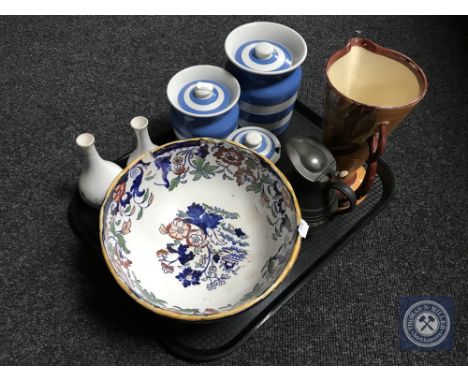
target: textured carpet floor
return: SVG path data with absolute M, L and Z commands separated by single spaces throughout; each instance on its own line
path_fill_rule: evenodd
M 185 364 L 163 351 L 154 339 L 119 315 L 118 306 L 103 308 L 103 302 L 123 294 L 104 274 L 102 266 L 73 233 L 67 221 L 67 209 L 79 171 L 80 154 L 73 141 L 78 133 L 89 131 L 96 135 L 98 148 L 105 158 L 114 158 L 128 151 L 134 142 L 127 123 L 135 114 L 162 116 L 169 110 L 164 88 L 172 75 L 186 66 L 204 63 L 222 65 L 225 59 L 222 47 L 226 33 L 240 24 L 257 19 L 270 19 L 292 26 L 304 36 L 309 46 L 300 98 L 317 111 L 322 111 L 323 75 L 326 59 L 357 33 L 412 56 L 424 69 L 431 83 L 426 99 L 391 136 L 385 159 L 392 165 L 397 181 L 396 197 L 390 206 L 333 258 L 272 318 L 236 352 L 215 363 L 224 364 L 467 364 L 468 355 L 468 246 L 467 242 L 468 142 L 468 51 L 466 19 L 414 17 L 185 17 L 0 17 L 0 340 L 0 364 Z M 451 352 L 401 352 L 398 337 L 398 296 L 452 295 L 455 302 L 455 345 Z

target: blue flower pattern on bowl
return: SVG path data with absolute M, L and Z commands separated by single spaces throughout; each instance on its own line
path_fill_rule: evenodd
M 246 250 L 248 246 L 248 235 L 243 232 L 241 228 L 237 228 L 230 224 L 229 220 L 237 219 L 240 215 L 217 208 L 213 208 L 205 204 L 192 203 L 185 212 L 179 210 L 177 215 L 171 223 L 158 227 L 161 233 L 169 236 L 172 240 L 165 248 L 159 249 L 156 253 L 161 263 L 162 270 L 166 273 L 179 273 L 175 276 L 181 283 L 185 287 L 196 285 L 205 284 L 208 290 L 213 290 L 225 284 L 227 280 L 239 270 L 240 264 L 248 254 Z
M 294 202 L 291 195 L 278 176 L 262 158 L 253 156 L 246 150 L 225 141 L 202 139 L 201 140 L 176 142 L 156 150 L 151 161 L 145 158 L 120 177 L 102 208 L 103 221 L 102 240 L 106 250 L 105 255 L 117 275 L 136 297 L 157 307 L 188 315 L 205 315 L 230 310 L 265 291 L 281 273 L 297 237 Z M 158 198 L 149 188 L 162 187 L 170 192 L 189 182 L 211 179 L 216 177 L 233 182 L 248 192 L 259 194 L 259 203 L 272 229 L 271 240 L 282 240 L 278 250 L 269 257 L 262 269 L 262 279 L 235 304 L 218 307 L 208 308 L 204 311 L 172 305 L 145 288 L 132 269 L 132 252 L 127 243 L 126 237 L 131 231 L 133 222 L 141 219 L 145 211 Z M 202 203 L 193 202 L 183 210 L 179 210 L 172 220 L 155 228 L 170 239 L 164 248 L 155 248 L 155 256 L 164 274 L 177 280 L 183 289 L 205 286 L 210 292 L 224 285 L 236 275 L 248 255 L 249 237 L 241 227 L 236 227 L 235 222 L 239 214 Z

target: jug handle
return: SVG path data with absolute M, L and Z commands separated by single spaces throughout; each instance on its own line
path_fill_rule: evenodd
M 362 183 L 356 191 L 356 195 L 358 199 L 362 198 L 364 196 L 370 191 L 371 187 L 374 183 L 377 172 L 377 168 L 378 160 L 383 154 L 386 146 L 387 138 L 387 134 L 385 128 L 388 124 L 384 122 L 379 124 L 377 129 L 375 133 L 367 140 L 369 147 L 369 157 L 367 161 L 367 165 L 366 172 L 364 179 Z
M 340 181 L 332 181 L 329 183 L 329 187 L 334 189 L 335 190 L 339 191 L 345 196 L 349 203 L 348 207 L 336 210 L 334 214 L 333 215 L 341 214 L 344 213 L 349 212 L 355 208 L 357 201 L 356 193 L 353 191 L 351 187 L 344 183 Z

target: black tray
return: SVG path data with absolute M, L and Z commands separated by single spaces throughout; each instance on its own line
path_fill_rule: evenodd
M 199 361 L 207 361 L 220 358 L 235 350 L 283 305 L 307 280 L 326 258 L 340 250 L 352 236 L 361 230 L 364 225 L 388 204 L 393 193 L 394 185 L 393 173 L 381 159 L 378 166 L 378 176 L 372 189 L 360 206 L 350 213 L 336 216 L 332 221 L 320 228 L 302 242 L 300 254 L 296 263 L 290 273 L 279 287 L 266 299 L 249 309 L 235 316 L 218 321 L 197 323 L 176 321 L 159 316 L 133 303 L 124 305 L 123 310 L 127 309 L 133 325 L 144 326 L 146 333 L 159 341 L 162 346 L 175 355 L 188 360 Z M 91 247 L 92 251 L 89 255 L 101 258 L 98 230 L 98 211 L 87 206 L 76 191 L 69 207 L 69 220 L 76 233 Z M 297 101 L 290 127 L 280 140 L 285 141 L 290 134 L 305 133 L 320 139 L 321 135 L 321 118 L 302 103 Z M 154 142 L 162 144 L 175 139 L 168 121 L 150 120 L 151 135 Z M 277 166 L 282 169 L 287 176 L 290 170 L 281 159 Z M 127 155 L 115 162 L 125 164 Z M 106 280 L 119 288 L 110 276 Z

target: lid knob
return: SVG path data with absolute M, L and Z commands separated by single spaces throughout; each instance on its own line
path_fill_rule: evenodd
M 255 47 L 255 56 L 259 59 L 266 59 L 271 57 L 273 53 L 274 49 L 273 45 L 267 42 L 259 42 Z
M 212 95 L 214 87 L 211 83 L 203 82 L 199 81 L 196 85 L 194 89 L 194 93 L 196 97 L 201 98 L 203 99 L 208 98 Z
M 262 136 L 260 133 L 256 132 L 250 132 L 246 134 L 244 144 L 247 147 L 251 149 L 258 147 L 262 142 Z

